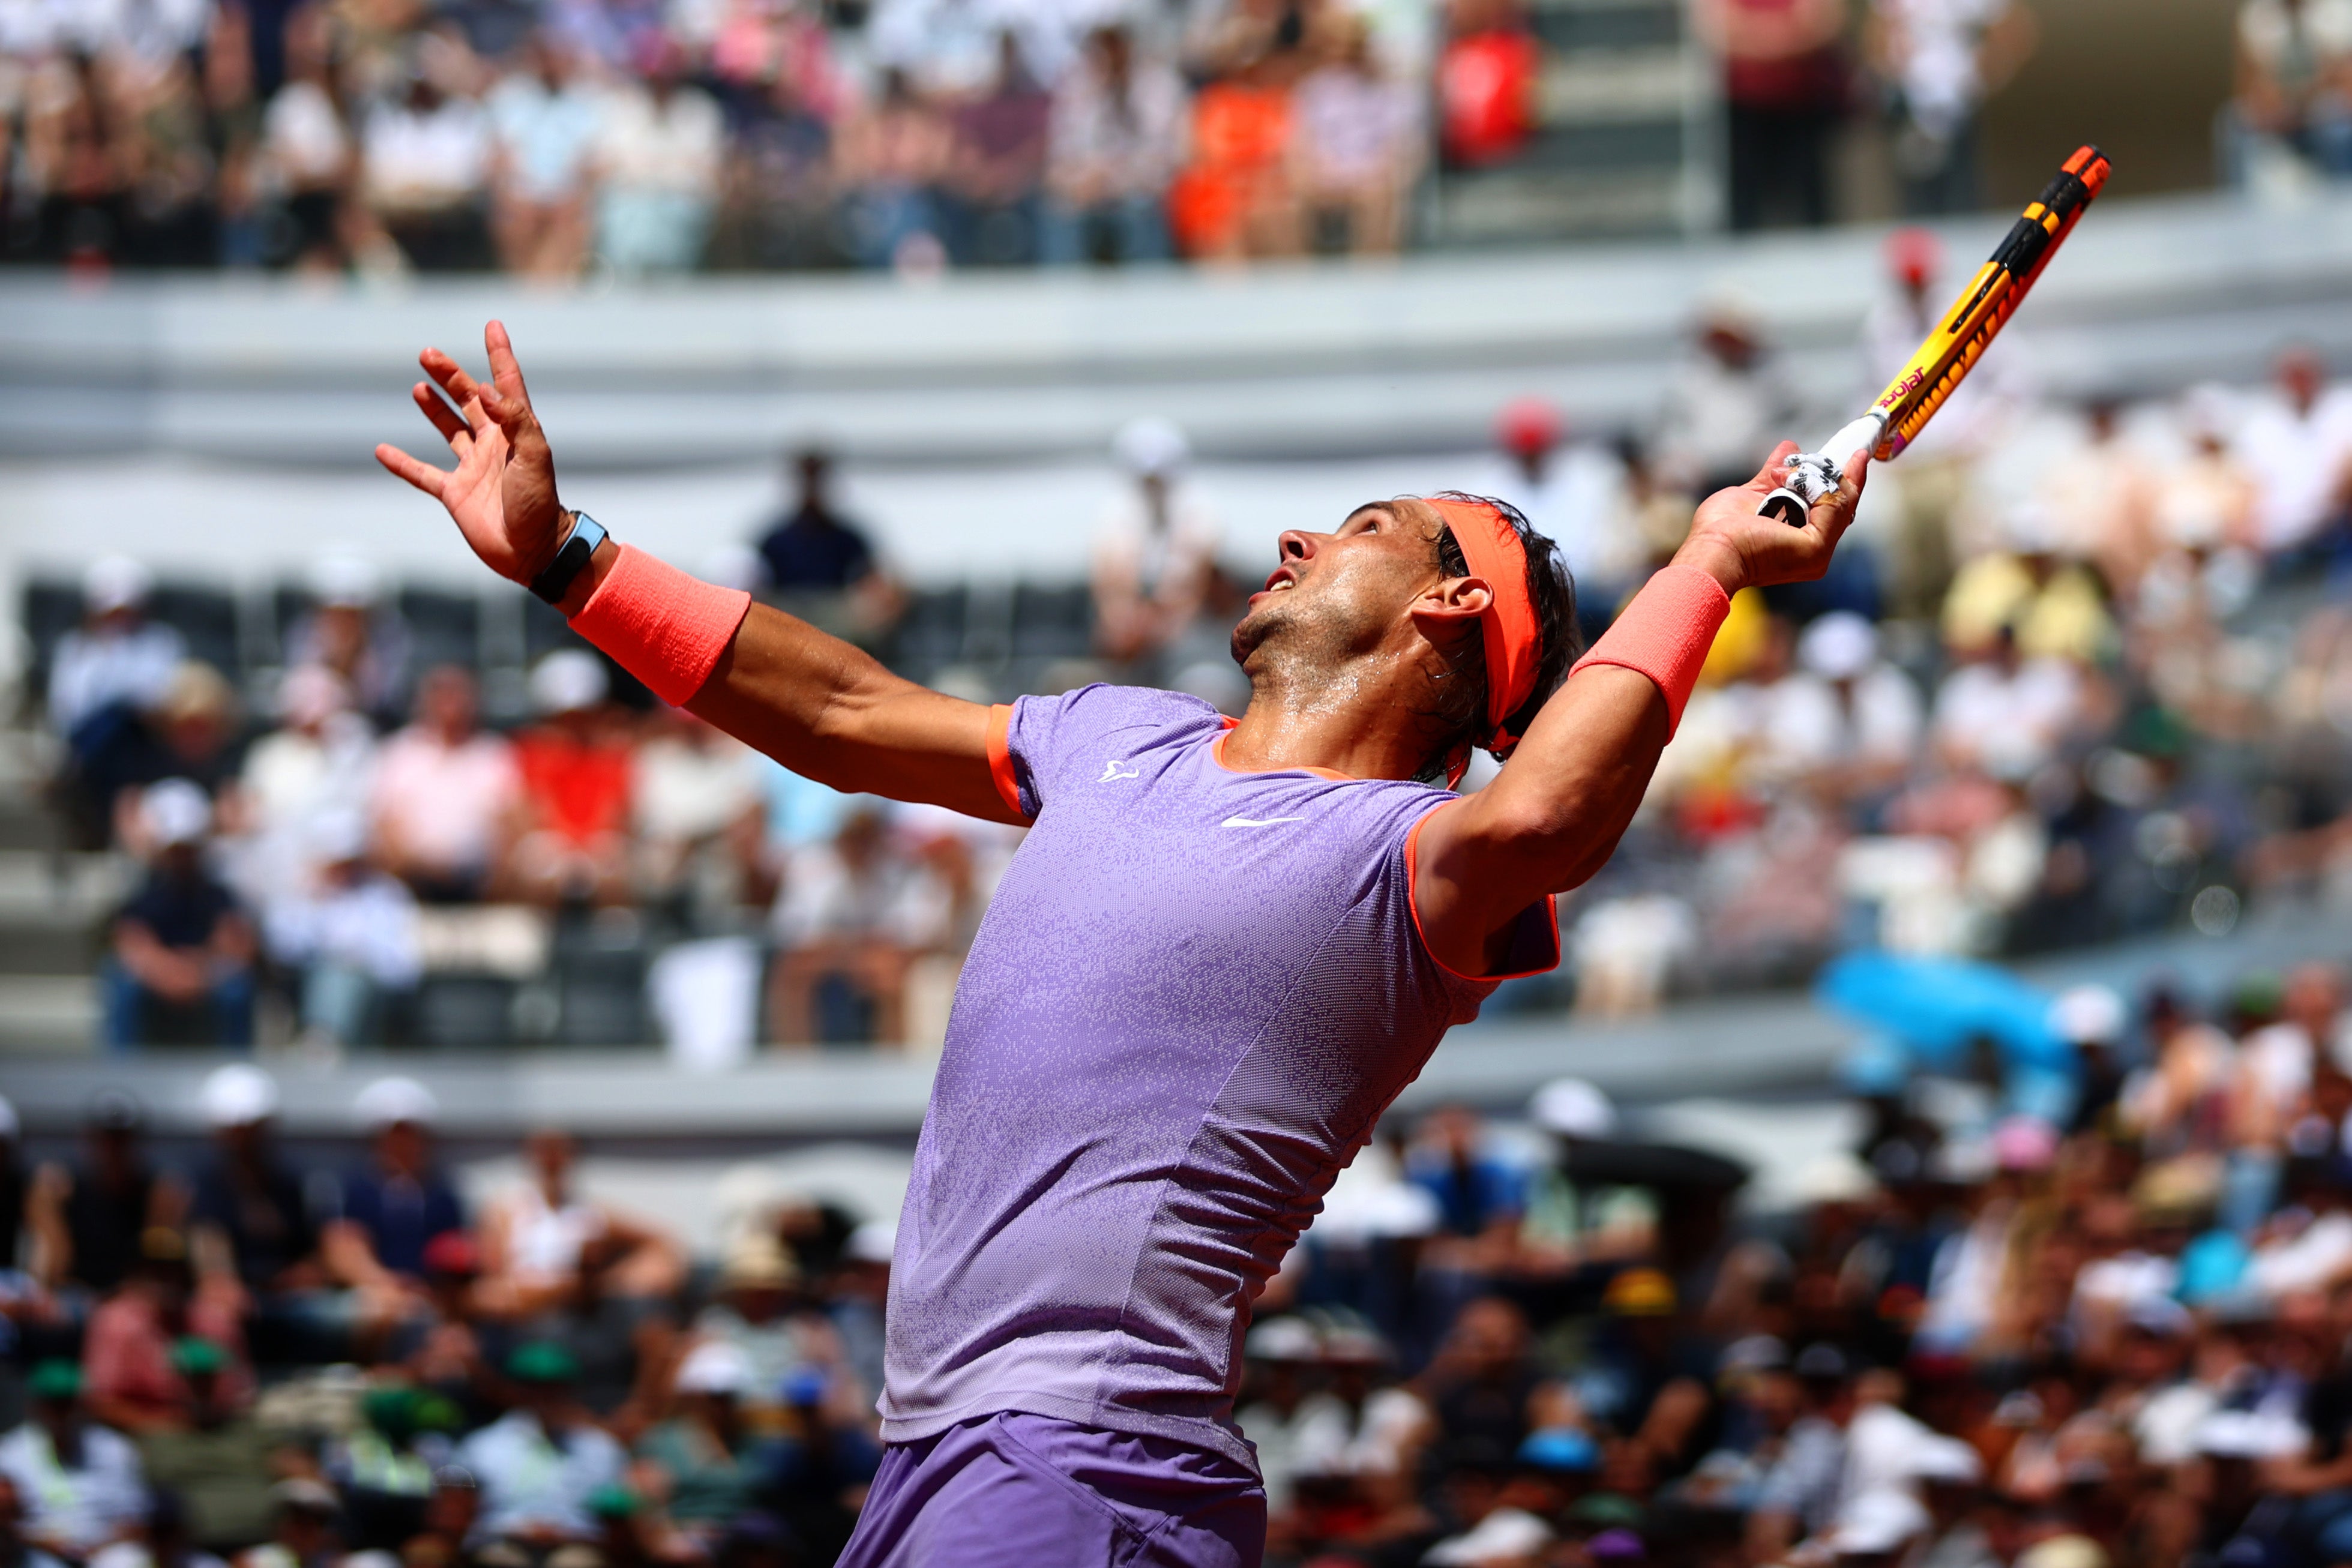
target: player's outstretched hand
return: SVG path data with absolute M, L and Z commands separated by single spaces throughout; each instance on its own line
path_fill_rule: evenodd
M 476 554 L 499 575 L 526 585 L 551 560 L 562 540 L 564 512 L 560 503 L 551 453 L 503 324 L 493 319 L 486 328 L 485 343 L 492 380 L 478 382 L 439 349 L 425 350 L 419 360 L 433 384 L 419 381 L 411 391 L 415 402 L 458 459 L 455 471 L 444 471 L 387 444 L 376 446 L 375 456 L 391 472 L 442 502 Z
M 1820 579 L 1825 574 L 1838 542 L 1852 521 L 1866 478 L 1869 454 L 1857 454 L 1849 464 L 1838 489 L 1814 501 L 1805 525 L 1798 528 L 1759 512 L 1765 498 L 1782 483 L 1787 460 L 1800 450 L 1794 442 L 1783 442 L 1758 475 L 1746 485 L 1719 491 L 1701 503 L 1685 542 L 1676 553 L 1675 562 L 1706 570 L 1728 591 Z

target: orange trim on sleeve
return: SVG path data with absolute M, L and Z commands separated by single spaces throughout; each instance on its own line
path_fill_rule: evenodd
M 1561 960 L 1557 896 L 1545 894 L 1543 902 L 1550 925 L 1550 960 L 1536 967 L 1488 976 L 1467 975 L 1453 967 L 1437 956 L 1426 936 L 1418 905 L 1417 872 L 1417 846 L 1420 831 L 1436 812 L 1461 802 L 1449 801 L 1439 804 L 1416 821 L 1408 834 L 1405 855 L 1408 887 L 1408 904 L 1414 931 L 1424 951 L 1440 968 L 1460 979 L 1475 984 L 1489 984 L 1546 973 L 1557 967 Z M 1526 910 L 1516 918 L 1523 923 Z
M 1013 706 L 1002 704 L 991 706 L 986 744 L 990 772 L 1000 797 L 1015 816 L 1025 821 L 1032 820 L 1023 805 L 1009 745 L 1009 727 L 1013 714 Z

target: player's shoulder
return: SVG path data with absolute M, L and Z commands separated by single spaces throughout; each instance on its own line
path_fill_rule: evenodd
M 1033 767 L 1048 762 L 1053 756 L 1077 753 L 1134 758 L 1160 747 L 1194 742 L 1221 729 L 1225 722 L 1213 705 L 1186 694 L 1097 683 L 1051 696 L 1024 696 L 1015 703 L 1010 727 L 1013 748 L 1026 757 Z

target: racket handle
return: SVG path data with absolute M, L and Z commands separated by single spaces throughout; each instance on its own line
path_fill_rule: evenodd
M 1875 449 L 1885 430 L 1885 417 L 1874 410 L 1839 431 L 1819 452 L 1794 455 L 1789 461 L 1783 485 L 1770 493 L 1759 507 L 1759 515 L 1774 517 L 1792 527 L 1804 527 L 1815 501 L 1838 490 L 1844 471 L 1854 456 Z

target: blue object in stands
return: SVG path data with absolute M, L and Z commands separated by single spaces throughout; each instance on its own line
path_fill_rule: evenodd
M 1964 1066 L 1968 1047 L 1979 1039 L 1992 1041 L 2006 1069 L 2035 1069 L 2074 1076 L 2078 1068 L 2074 1048 L 2050 1027 L 2048 997 L 1995 966 L 1967 961 L 1899 956 L 1876 950 L 1845 955 L 1828 967 L 1815 988 L 1822 1003 L 1886 1033 L 1912 1051 L 1921 1064 L 1948 1071 Z

